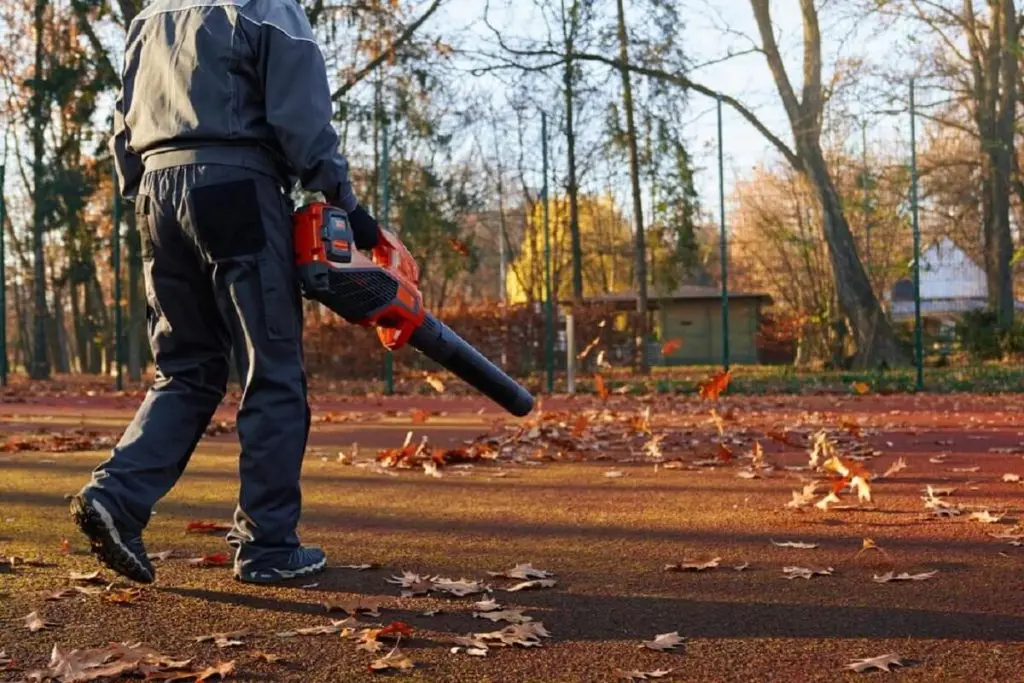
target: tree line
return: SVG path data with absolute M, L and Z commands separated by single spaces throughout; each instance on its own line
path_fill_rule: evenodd
M 635 338 L 639 348 L 649 336 L 649 294 L 717 281 L 720 272 L 716 199 L 699 196 L 697 180 L 718 170 L 698 162 L 692 134 L 694 111 L 718 99 L 760 135 L 775 155 L 734 180 L 728 196 L 731 270 L 737 287 L 763 288 L 776 299 L 775 315 L 792 319 L 801 359 L 823 358 L 838 321 L 852 333 L 852 362 L 864 366 L 907 362 L 907 354 L 883 308 L 883 293 L 908 272 L 910 156 L 883 139 L 867 145 L 866 122 L 907 112 L 906 83 L 914 76 L 930 99 L 920 110 L 920 207 L 927 236 L 950 235 L 985 267 L 991 307 L 1002 330 L 1014 326 L 1014 288 L 1024 192 L 1016 143 L 1024 84 L 1019 44 L 1023 9 L 1010 0 L 861 0 L 838 4 L 812 0 L 690 3 L 668 0 L 487 0 L 467 9 L 449 0 L 301 0 L 332 74 L 339 132 L 361 195 L 381 219 L 397 229 L 421 263 L 426 303 L 438 309 L 471 299 L 534 303 L 545 299 L 545 252 L 551 255 L 553 297 L 571 303 L 610 290 L 636 294 Z M 7 176 L 8 328 L 11 354 L 34 378 L 67 371 L 108 372 L 113 359 L 112 170 L 107 145 L 126 27 L 145 4 L 140 0 L 13 0 L 0 9 L 0 123 L 4 130 Z M 132 210 L 122 212 L 126 367 L 139 378 L 147 360 L 142 259 Z M 752 54 L 769 74 L 787 125 L 775 130 L 744 93 L 724 92 L 702 78 L 710 61 L 723 65 Z M 722 35 L 722 53 L 700 61 L 687 52 L 687 32 L 705 19 Z M 895 52 L 881 59 L 858 49 L 855 38 L 867 32 L 891 36 Z M 713 10 L 742 13 L 752 29 L 745 34 Z M 780 26 L 797 27 L 799 59 L 793 59 Z M 313 308 L 309 324 L 325 324 L 326 313 Z M 547 138 L 540 140 L 539 113 L 548 117 Z M 550 230 L 546 248 L 542 228 L 546 212 Z M 546 149 L 548 182 L 540 178 Z M 642 371 L 648 354 L 637 353 Z

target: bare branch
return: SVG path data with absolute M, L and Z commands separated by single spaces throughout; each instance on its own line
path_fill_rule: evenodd
M 431 4 L 418 18 L 408 25 L 402 33 L 385 49 L 372 60 L 346 79 L 345 83 L 332 94 L 332 100 L 338 100 L 345 96 L 352 88 L 364 79 L 388 59 L 389 55 L 411 39 L 415 33 L 436 11 L 444 0 L 434 0 Z

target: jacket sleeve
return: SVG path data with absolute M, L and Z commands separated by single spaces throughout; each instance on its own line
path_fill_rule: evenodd
M 272 3 L 260 26 L 260 59 L 262 70 L 267 121 L 273 129 L 284 154 L 298 176 L 304 189 L 323 193 L 328 201 L 346 211 L 353 211 L 358 204 L 350 182 L 348 162 L 339 152 L 339 138 L 331 123 L 333 111 L 331 93 L 324 59 L 305 14 L 294 0 L 285 0 Z
M 143 166 L 141 157 L 130 150 L 130 132 L 126 125 L 124 113 L 125 85 L 119 90 L 114 109 L 114 130 L 110 145 L 111 151 L 113 156 L 121 195 L 126 199 L 134 199 L 137 193 L 143 171 Z

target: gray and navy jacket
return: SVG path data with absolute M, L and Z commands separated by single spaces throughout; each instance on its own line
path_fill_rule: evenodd
M 332 101 L 325 62 L 306 16 L 295 0 L 154 0 L 129 24 L 121 88 L 116 102 L 113 146 L 123 196 L 134 198 L 143 171 L 195 163 L 224 164 L 245 167 L 274 176 L 288 187 L 297 178 L 305 190 L 322 192 L 328 201 L 350 212 L 357 207 L 345 158 L 340 154 L 338 137 L 332 126 Z

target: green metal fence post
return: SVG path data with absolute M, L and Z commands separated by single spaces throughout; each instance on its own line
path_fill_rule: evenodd
M 381 140 L 382 151 L 380 177 L 381 175 L 381 214 L 378 220 L 386 229 L 389 225 L 390 196 L 389 169 L 389 138 L 387 121 L 383 120 Z M 394 361 L 393 354 L 389 349 L 385 354 L 385 395 L 391 396 L 394 392 Z
M 112 174 L 113 182 L 113 205 L 112 250 L 114 289 L 115 346 L 114 357 L 116 368 L 116 389 L 120 391 L 123 387 L 122 364 L 122 324 L 123 326 L 121 299 L 122 295 L 121 286 L 121 253 L 120 239 L 121 217 L 121 201 L 118 177 L 115 167 Z
M 6 338 L 6 283 L 5 260 L 5 238 L 4 234 L 5 214 L 4 184 L 5 180 L 5 164 L 0 162 L 0 386 L 6 387 L 8 376 L 8 360 Z
M 542 111 L 541 116 L 542 152 L 542 165 L 543 179 L 542 183 L 545 283 L 545 361 L 548 393 L 553 393 L 554 387 L 554 328 L 550 233 L 549 218 L 548 158 L 547 120 L 546 113 Z
M 728 267 L 728 255 L 726 225 L 724 162 L 724 147 L 722 105 L 722 99 L 719 94 L 717 101 L 718 153 L 720 216 L 721 299 L 722 353 L 722 364 L 724 370 L 728 370 L 730 366 L 729 332 Z
M 920 236 L 918 194 L 918 174 L 916 148 L 916 122 L 915 81 L 911 78 L 910 84 L 911 162 L 911 194 L 910 198 L 912 215 L 913 245 L 913 282 L 915 327 L 914 336 L 916 363 L 916 389 L 921 392 L 924 388 L 924 376 L 923 371 L 924 361 L 920 287 Z

